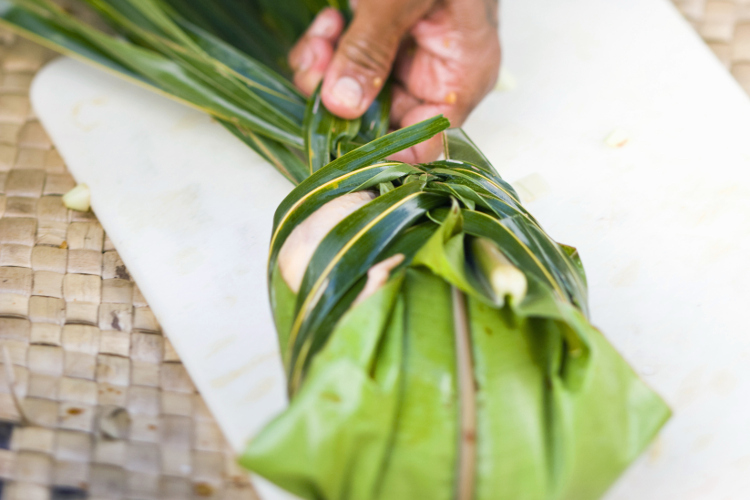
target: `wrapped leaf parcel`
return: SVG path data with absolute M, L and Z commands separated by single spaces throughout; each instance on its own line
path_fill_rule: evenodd
M 642 451 L 670 415 L 667 408 L 588 321 L 586 278 L 576 250 L 553 241 L 520 203 L 516 194 L 465 135 L 440 117 L 388 134 L 389 94 L 387 86 L 364 117 L 349 122 L 332 116 L 321 104 L 318 93 L 307 99 L 290 85 L 284 59 L 288 49 L 325 2 L 317 0 L 236 1 L 88 0 L 102 22 L 85 23 L 48 0 L 0 0 L 2 24 L 61 51 L 86 59 L 210 113 L 298 186 L 277 209 L 269 257 L 269 291 L 288 380 L 290 406 L 249 443 L 240 463 L 291 492 L 306 499 L 586 500 L 598 498 Z M 394 153 L 440 134 L 444 137 L 444 160 L 416 166 L 387 160 Z
M 647 444 L 668 416 L 668 410 L 587 320 L 585 275 L 574 250 L 554 243 L 521 206 L 513 189 L 502 180 L 460 131 L 448 132 L 446 160 L 418 166 L 381 161 L 410 136 L 428 139 L 444 121 L 435 119 L 372 141 L 376 158 L 362 158 L 361 148 L 336 159 L 303 181 L 277 210 L 269 267 L 272 303 L 289 377 L 290 407 L 251 442 L 240 463 L 304 498 L 597 499 Z M 393 187 L 347 216 L 325 235 L 312 257 L 296 294 L 283 278 L 278 256 L 286 237 L 320 207 L 349 193 L 370 189 L 385 177 Z M 370 266 L 398 254 L 405 256 L 385 285 L 363 301 L 352 304 L 364 288 Z

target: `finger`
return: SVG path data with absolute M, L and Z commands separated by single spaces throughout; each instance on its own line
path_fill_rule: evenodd
M 379 93 L 391 69 L 401 39 L 414 22 L 421 17 L 432 4 L 432 0 L 360 0 L 351 25 L 341 39 L 329 69 L 325 75 L 322 90 L 323 102 L 330 111 L 343 118 L 351 119 L 361 116 Z
M 401 45 L 397 54 L 392 73 L 395 80 L 404 84 L 408 81 L 417 46 L 413 38 L 408 35 L 401 44 Z
M 311 42 L 320 41 L 325 41 L 332 46 L 338 39 L 343 31 L 344 21 L 342 14 L 331 8 L 324 8 L 317 16 L 306 32 L 297 42 L 290 52 L 289 57 L 289 64 L 295 72 L 307 69 L 312 65 L 312 58 L 316 47 L 310 48 Z
M 460 126 L 472 110 L 493 87 L 498 75 L 501 54 L 496 22 L 497 18 L 496 4 L 479 0 L 454 0 L 445 4 L 414 24 L 410 33 L 417 46 L 407 66 L 399 76 L 409 93 L 426 102 L 449 105 L 445 115 L 452 121 L 453 126 Z
M 389 157 L 390 160 L 401 161 L 408 163 L 424 163 L 436 160 L 440 155 L 442 151 L 442 133 L 435 136 L 406 150 L 394 154 Z M 443 105 L 435 105 L 425 104 L 414 108 L 406 114 L 400 124 L 401 127 L 406 127 L 420 122 L 440 114 L 445 115 L 447 106 Z
M 496 37 L 487 39 L 482 47 L 467 49 L 462 57 L 455 59 L 446 59 L 420 47 L 416 50 L 406 81 L 406 90 L 417 98 L 427 102 L 446 105 L 443 111 L 454 127 L 460 127 L 474 108 L 492 89 L 497 78 L 500 65 L 500 51 L 499 42 Z
M 333 57 L 334 50 L 333 45 L 329 42 L 320 38 L 310 38 L 305 41 L 303 49 L 303 53 L 297 56 L 298 67 L 293 76 L 293 82 L 298 89 L 308 96 L 313 93 L 322 79 Z
M 408 112 L 423 103 L 423 102 L 410 94 L 399 83 L 394 83 L 392 87 L 392 97 L 390 115 L 390 122 L 393 127 L 398 127 Z
M 334 46 L 343 31 L 344 23 L 343 15 L 333 8 L 326 8 L 319 13 L 304 35 L 295 45 L 289 53 L 289 63 L 294 73 L 292 78 L 296 86 L 306 94 L 312 93 L 322 79 L 325 71 L 330 63 L 333 55 Z
M 344 18 L 341 12 L 331 7 L 326 7 L 317 14 L 315 19 L 306 32 L 306 36 L 323 38 L 330 41 L 336 41 L 342 34 L 344 27 Z

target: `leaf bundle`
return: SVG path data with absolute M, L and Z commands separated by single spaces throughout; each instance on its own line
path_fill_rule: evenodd
M 82 21 L 49 0 L 0 0 L 0 21 L 35 40 L 108 69 L 213 115 L 297 186 L 276 211 L 269 261 L 269 290 L 288 379 L 290 406 L 249 443 L 240 463 L 295 494 L 308 499 L 475 499 L 582 500 L 598 498 L 650 441 L 669 415 L 669 410 L 588 321 L 586 276 L 576 250 L 553 241 L 520 203 L 517 195 L 464 133 L 439 116 L 387 135 L 390 100 L 387 86 L 362 119 L 346 121 L 327 113 L 317 93 L 307 100 L 289 82 L 284 60 L 288 49 L 325 2 L 318 0 L 86 0 L 107 27 Z M 285 281 L 279 256 L 287 239 L 319 209 L 352 193 L 366 192 L 373 198 L 342 219 L 317 244 L 296 291 Z M 441 133 L 446 151 L 442 160 L 416 166 L 387 160 L 388 156 Z M 384 285 L 363 299 L 369 269 L 398 255 Z

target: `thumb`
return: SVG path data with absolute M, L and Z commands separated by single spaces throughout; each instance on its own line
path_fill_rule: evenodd
M 353 20 L 346 32 L 340 40 L 332 61 L 324 77 L 322 89 L 322 98 L 326 108 L 334 114 L 343 118 L 352 119 L 359 117 L 364 113 L 380 91 L 390 72 L 402 37 L 421 13 L 414 15 L 405 15 L 398 3 L 392 0 L 360 0 Z

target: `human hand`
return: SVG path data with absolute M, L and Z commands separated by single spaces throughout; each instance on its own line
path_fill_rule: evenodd
M 294 82 L 303 93 L 311 94 L 322 79 L 322 100 L 328 110 L 343 118 L 352 119 L 361 116 L 375 99 L 393 69 L 394 80 L 390 126 L 397 128 L 408 126 L 439 114 L 448 118 L 453 127 L 461 126 L 472 110 L 492 88 L 497 78 L 500 64 L 500 44 L 497 32 L 498 7 L 497 0 L 351 0 L 354 18 L 345 33 L 342 13 L 330 8 L 323 9 L 289 54 L 289 62 L 294 72 Z M 438 136 L 395 155 L 392 159 L 413 163 L 435 160 L 441 152 L 441 141 Z

